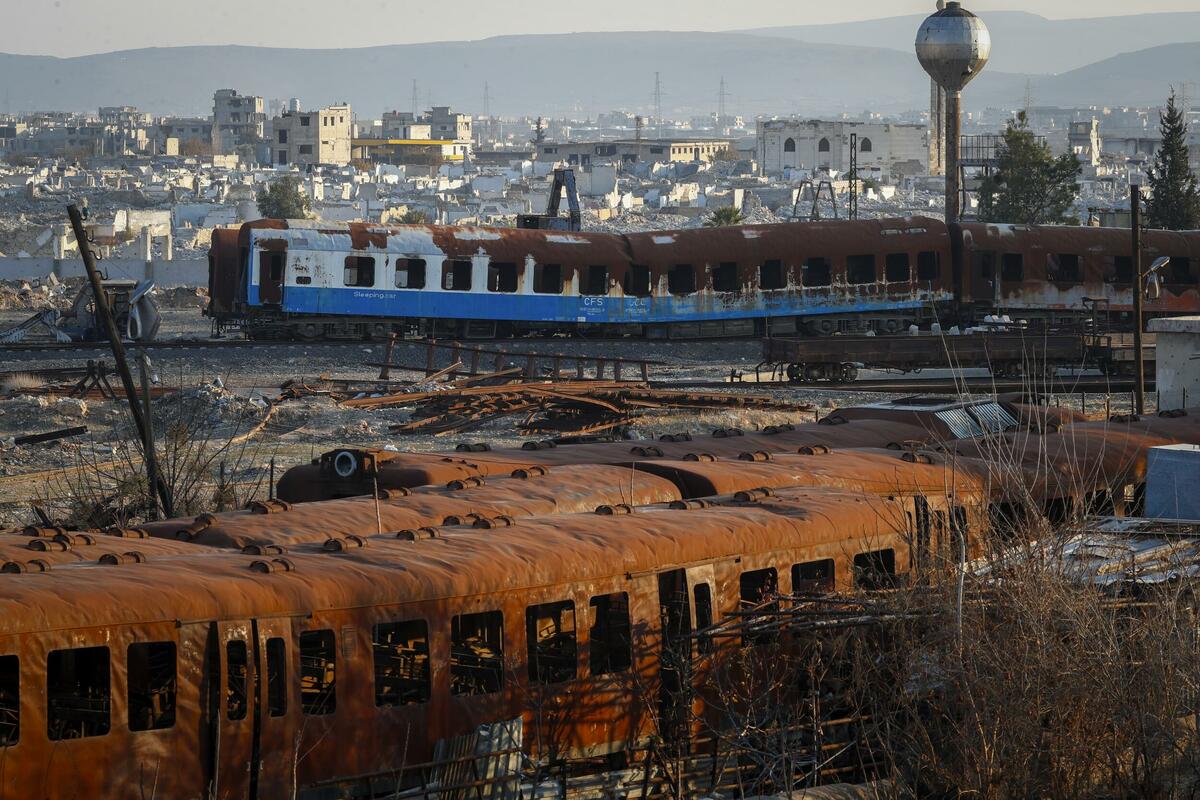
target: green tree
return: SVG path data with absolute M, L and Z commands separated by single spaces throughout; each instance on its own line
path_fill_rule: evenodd
M 265 219 L 302 219 L 307 217 L 311 207 L 310 199 L 303 190 L 299 179 L 293 176 L 286 176 L 273 181 L 267 186 L 260 188 L 256 197 L 257 207 Z
M 1147 227 L 1175 230 L 1189 230 L 1200 228 L 1200 189 L 1189 165 L 1189 154 L 1187 142 L 1187 124 L 1183 112 L 1176 104 L 1176 94 L 1172 91 L 1166 109 L 1160 115 L 1160 130 L 1162 142 L 1148 175 L 1151 196 L 1146 205 L 1145 223 Z
M 715 209 L 709 217 L 704 223 L 704 227 L 719 227 L 743 224 L 743 216 L 740 210 L 732 206 L 724 206 Z
M 430 219 L 426 213 L 420 210 L 414 209 L 409 209 L 394 219 L 395 223 L 403 225 L 425 225 L 430 223 Z
M 1070 224 L 1078 221 L 1067 216 L 1079 191 L 1077 180 L 1082 167 L 1071 152 L 1055 158 L 1047 145 L 1039 142 L 1029 128 L 1026 115 L 1023 111 L 1008 125 L 998 150 L 998 169 L 984 180 L 979 189 L 979 216 L 980 221 L 1022 224 Z

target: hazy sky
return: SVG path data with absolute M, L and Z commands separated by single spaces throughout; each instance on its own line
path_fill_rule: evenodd
M 448 2 L 393 0 L 0 0 L 0 52 L 68 56 L 142 47 L 199 44 L 238 44 L 292 47 L 342 47 L 481 38 L 505 34 L 629 30 L 723 30 L 791 24 L 813 24 L 919 13 L 934 6 L 934 0 L 860 0 L 852 3 L 823 0 L 681 0 L 592 0 L 452 0 Z M 1197 0 L 1091 0 L 1085 5 L 1076 0 L 967 0 L 972 11 L 1025 10 L 1056 18 L 1197 10 Z

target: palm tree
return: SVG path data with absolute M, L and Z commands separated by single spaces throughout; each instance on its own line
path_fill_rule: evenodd
M 725 207 L 716 208 L 704 223 L 704 227 L 717 227 L 737 225 L 742 224 L 744 220 L 740 210 L 732 206 L 723 206 Z
M 411 209 L 396 217 L 395 223 L 403 225 L 422 225 L 429 224 L 430 220 L 427 214 L 419 210 Z

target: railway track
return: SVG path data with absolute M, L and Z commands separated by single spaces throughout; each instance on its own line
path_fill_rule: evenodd
M 705 381 L 668 384 L 679 389 L 743 388 L 824 390 L 841 392 L 918 393 L 1001 393 L 1027 391 L 1043 394 L 1067 394 L 1094 393 L 1121 394 L 1133 391 L 1133 379 L 1115 378 L 1097 375 L 1056 377 L 1052 381 L 1016 378 L 972 377 L 968 378 L 938 377 L 859 380 L 852 382 L 820 382 L 804 383 L 788 381 Z M 1154 380 L 1148 376 L 1146 390 L 1154 392 Z M 652 381 L 651 386 L 661 385 Z

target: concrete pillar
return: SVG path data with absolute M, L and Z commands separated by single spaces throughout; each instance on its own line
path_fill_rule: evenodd
M 163 238 L 164 242 L 164 259 L 167 261 L 173 261 L 173 232 L 169 229 Z
M 141 245 L 141 256 L 143 261 L 150 262 L 153 254 L 152 247 L 153 239 L 149 225 L 142 228 L 140 241 Z
M 60 261 L 66 257 L 66 251 L 68 233 L 66 225 L 54 225 L 53 248 L 53 257 L 56 261 Z

